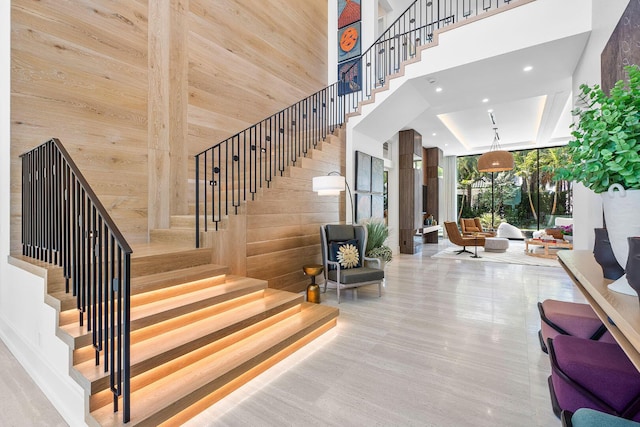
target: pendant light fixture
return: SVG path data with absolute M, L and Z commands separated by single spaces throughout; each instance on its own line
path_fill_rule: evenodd
M 489 115 L 493 125 L 494 135 L 494 139 L 489 152 L 483 154 L 479 157 L 477 165 L 480 172 L 498 172 L 510 170 L 514 169 L 514 161 L 513 156 L 509 151 L 500 150 L 498 129 L 496 125 L 495 118 L 492 112 Z

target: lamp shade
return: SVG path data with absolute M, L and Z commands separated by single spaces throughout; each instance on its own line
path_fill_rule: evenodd
M 313 177 L 312 183 L 313 191 L 318 193 L 319 196 L 339 195 L 340 192 L 345 190 L 345 177 L 337 175 L 329 175 L 323 176 Z
M 510 152 L 501 150 L 495 150 L 483 154 L 479 157 L 477 165 L 480 172 L 497 172 L 511 170 L 514 168 L 514 161 L 513 156 Z

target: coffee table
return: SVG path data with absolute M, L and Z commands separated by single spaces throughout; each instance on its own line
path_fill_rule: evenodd
M 525 254 L 530 256 L 546 258 L 555 259 L 557 256 L 557 251 L 550 252 L 550 248 L 560 248 L 573 249 L 573 243 L 562 240 L 551 240 L 529 239 L 525 239 Z M 544 247 L 544 253 L 536 253 L 532 251 L 529 251 L 529 245 L 536 246 L 540 246 Z

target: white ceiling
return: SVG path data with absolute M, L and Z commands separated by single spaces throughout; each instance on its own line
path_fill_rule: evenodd
M 422 135 L 424 147 L 440 147 L 446 155 L 464 155 L 481 153 L 489 150 L 495 137 L 488 110 L 492 109 L 497 125 L 501 148 L 509 150 L 561 145 L 569 141 L 572 103 L 572 75 L 588 39 L 588 34 L 581 34 L 562 39 L 409 80 L 406 84 L 425 101 L 419 104 L 425 106 L 401 129 L 415 129 Z M 523 70 L 525 66 L 533 67 L 529 72 Z M 441 92 L 435 91 L 438 87 L 442 88 Z

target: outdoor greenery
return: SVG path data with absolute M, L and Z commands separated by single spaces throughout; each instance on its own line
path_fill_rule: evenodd
M 568 154 L 571 160 L 556 171 L 556 179 L 560 180 L 580 182 L 597 193 L 605 192 L 611 184 L 618 183 L 626 189 L 640 189 L 640 68 L 636 65 L 624 67 L 629 77 L 627 82 L 618 81 L 607 96 L 598 84 L 591 87 L 584 84 L 580 86 L 581 92 L 579 99 L 581 105 L 571 112 L 578 120 L 573 125 L 574 130 L 571 135 L 575 138 L 568 143 Z
M 384 220 L 369 219 L 362 222 L 367 228 L 368 238 L 365 253 L 367 257 L 380 258 L 387 262 L 390 262 L 392 258 L 392 251 L 385 243 L 388 237 L 389 232 L 388 227 Z
M 493 204 L 492 200 L 492 177 L 490 173 L 482 173 L 477 170 L 477 156 L 458 157 L 458 218 L 466 218 L 479 217 L 484 228 L 497 228 L 501 222 L 507 222 L 524 230 L 535 230 L 553 225 L 556 216 L 571 216 L 571 195 L 569 182 L 555 179 L 554 172 L 569 160 L 566 147 L 528 150 L 513 152 L 515 165 L 513 170 L 493 174 Z

